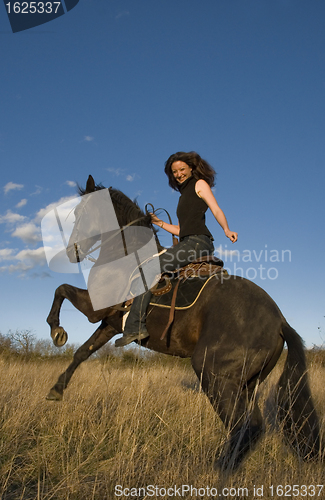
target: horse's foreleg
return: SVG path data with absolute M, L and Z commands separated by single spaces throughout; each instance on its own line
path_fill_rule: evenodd
M 67 334 L 64 329 L 60 325 L 60 312 L 63 301 L 66 299 L 68 300 L 91 321 L 92 321 L 94 313 L 88 292 L 87 290 L 81 289 L 67 284 L 63 284 L 56 289 L 52 306 L 46 322 L 50 325 L 51 331 L 51 336 L 54 343 L 57 347 L 63 346 L 67 341 Z M 96 317 L 94 322 L 97 322 L 103 319 L 103 315 L 97 319 Z
M 67 386 L 73 374 L 79 365 L 110 340 L 115 335 L 119 332 L 104 321 L 89 339 L 79 348 L 77 350 L 74 355 L 73 360 L 65 372 L 60 375 L 57 382 L 51 389 L 47 397 L 48 400 L 62 400 L 64 390 Z

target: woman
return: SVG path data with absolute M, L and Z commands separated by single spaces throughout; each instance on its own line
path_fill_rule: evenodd
M 211 189 L 214 185 L 215 170 L 195 152 L 179 152 L 170 156 L 165 165 L 165 172 L 168 177 L 170 186 L 181 193 L 177 209 L 178 225 L 168 224 L 152 215 L 152 222 L 168 232 L 179 237 L 179 243 L 165 252 L 160 257 L 161 272 L 172 271 L 189 263 L 204 255 L 211 255 L 214 251 L 213 238 L 205 223 L 205 212 L 209 208 L 217 221 L 223 229 L 226 235 L 233 243 L 237 241 L 238 235 L 229 229 L 227 221 L 213 194 Z M 152 293 L 148 291 L 134 299 L 131 310 L 126 322 L 123 336 L 114 343 L 117 347 L 126 345 L 135 340 L 140 340 L 149 336 L 146 326 L 146 311 L 151 299 Z

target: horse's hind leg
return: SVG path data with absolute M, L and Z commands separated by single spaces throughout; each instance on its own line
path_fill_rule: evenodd
M 263 423 L 261 413 L 254 396 L 245 391 L 237 395 L 236 407 L 233 411 L 232 420 L 227 427 L 229 434 L 229 439 L 224 448 L 219 459 L 218 464 L 222 469 L 231 471 L 239 466 L 248 452 L 251 451 L 263 433 Z
M 208 397 L 213 407 L 223 422 L 229 434 L 228 440 L 221 453 L 218 463 L 224 470 L 232 470 L 237 468 L 243 459 L 260 437 L 263 431 L 262 418 L 255 396 L 254 384 L 247 389 L 245 382 L 243 363 L 235 356 L 233 360 L 227 359 L 227 372 L 222 372 L 222 362 L 216 353 L 210 354 L 196 350 L 192 358 L 192 365 L 201 383 L 202 388 Z
M 87 317 L 94 313 L 89 296 L 88 291 L 67 284 L 63 284 L 56 289 L 52 306 L 46 322 L 50 325 L 51 331 L 51 336 L 54 343 L 57 347 L 63 346 L 67 340 L 67 334 L 64 329 L 60 325 L 60 312 L 62 304 L 65 299 L 69 300 L 73 305 Z M 96 321 L 99 321 L 101 318 Z
M 110 340 L 115 335 L 118 333 L 114 328 L 103 321 L 101 324 L 91 337 L 79 348 L 77 350 L 74 355 L 73 360 L 65 372 L 60 375 L 57 382 L 51 389 L 46 399 L 59 401 L 62 400 L 63 392 L 66 388 L 73 374 L 79 365 Z

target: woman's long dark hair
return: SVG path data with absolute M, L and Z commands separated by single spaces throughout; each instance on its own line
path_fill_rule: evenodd
M 215 183 L 214 180 L 216 173 L 215 171 L 209 163 L 201 158 L 196 152 L 177 152 L 169 157 L 165 164 L 165 172 L 168 177 L 170 187 L 175 190 L 180 191 L 180 185 L 176 180 L 172 172 L 172 165 L 174 162 L 181 161 L 187 164 L 192 170 L 192 174 L 195 179 L 204 179 L 208 183 L 210 187 L 213 187 Z

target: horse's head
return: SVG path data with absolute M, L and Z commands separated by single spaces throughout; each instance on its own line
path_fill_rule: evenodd
M 135 294 L 140 294 L 155 284 L 160 272 L 157 239 L 152 227 L 150 213 L 143 213 L 136 202 L 132 201 L 122 192 L 112 188 L 107 189 L 100 185 L 95 185 L 93 178 L 89 176 L 85 190 L 79 189 L 81 200 L 74 210 L 75 218 L 74 227 L 66 251 L 70 262 L 75 263 L 87 258 L 88 254 L 96 249 L 100 248 L 100 252 L 94 264 L 87 275 L 87 289 L 90 296 L 94 310 L 102 309 L 123 302 Z M 101 244 L 96 245 L 99 239 Z
M 101 201 L 96 198 L 95 192 L 104 189 L 102 186 L 96 186 L 93 177 L 89 176 L 85 190 L 78 189 L 82 195 L 81 200 L 74 210 L 75 220 L 73 228 L 66 251 L 70 262 L 74 263 L 82 261 L 86 257 L 90 250 L 97 241 L 101 239 L 102 232 L 101 221 L 103 214 L 101 214 L 103 207 Z
M 79 262 L 83 260 L 97 241 L 101 239 L 101 264 L 104 257 L 105 262 L 121 258 L 125 255 L 126 245 L 128 252 L 133 252 L 133 247 L 137 249 L 144 245 L 151 237 L 153 230 L 151 222 L 151 216 L 148 212 L 144 214 L 135 201 L 131 201 L 124 193 L 112 188 L 107 189 L 100 185 L 96 185 L 93 178 L 89 176 L 85 189 L 78 188 L 81 195 L 81 201 L 74 210 L 75 222 L 66 251 L 70 262 Z M 140 226 L 150 228 L 149 232 L 138 230 Z M 161 249 L 159 242 L 156 237 L 157 248 Z M 120 232 L 123 227 L 123 236 Z

